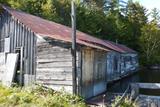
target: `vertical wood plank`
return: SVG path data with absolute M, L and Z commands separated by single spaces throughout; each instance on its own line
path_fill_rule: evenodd
M 20 58 L 20 84 L 22 87 L 23 83 L 23 47 L 21 47 L 20 52 L 21 52 L 20 55 L 21 53 Z

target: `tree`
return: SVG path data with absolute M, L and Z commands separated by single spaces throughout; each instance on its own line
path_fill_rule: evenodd
M 22 0 L 0 0 L 0 3 L 11 6 L 13 8 L 19 9 L 22 5 L 20 2 Z
M 136 23 L 139 24 L 141 26 L 145 25 L 147 22 L 147 16 L 146 12 L 147 12 L 146 8 L 139 4 L 139 2 L 135 2 L 135 3 L 131 1 L 133 0 L 131 0 L 128 2 L 127 9 L 128 10 L 127 13 L 128 18 L 132 23 Z
M 97 7 L 102 10 L 103 10 L 106 2 L 106 0 L 81 0 L 84 2 L 82 3 L 87 3 L 89 5 L 93 5 Z
M 98 37 L 102 38 L 102 28 L 105 22 L 105 15 L 102 11 L 95 7 L 89 7 L 83 4 L 79 4 L 81 5 L 77 6 L 77 28 L 81 31 L 91 34 Z
M 160 59 L 157 59 L 157 57 L 160 57 L 159 53 L 160 51 L 160 30 L 157 26 L 156 24 L 151 22 L 151 23 L 146 24 L 142 29 L 142 34 L 139 40 L 140 42 L 142 56 L 143 62 L 144 60 L 143 64 L 145 61 L 145 64 L 153 64 L 157 62 L 159 62 L 160 64 Z
M 41 7 L 42 11 L 42 17 L 44 18 L 52 21 L 61 23 L 62 22 L 62 18 L 57 14 L 57 9 L 55 5 L 55 1 L 51 0 L 48 0 L 44 3 L 43 3 Z
M 40 16 L 41 18 L 42 14 L 41 15 L 42 12 L 41 5 L 47 1 L 45 0 L 6 0 L 5 2 L 1 2 L 1 3 L 6 4 L 13 8 L 22 10 L 23 11 L 30 13 L 34 15 Z M 5 0 L 1 0 L 3 1 Z
M 119 0 L 106 0 L 105 9 L 105 11 L 114 12 L 115 10 L 119 10 Z
M 140 50 L 140 49 L 139 45 L 138 40 L 141 35 L 141 29 L 147 22 L 148 21 L 147 14 L 146 15 L 147 10 L 137 2 L 133 3 L 135 2 L 131 2 L 133 1 L 131 0 L 129 2 L 128 0 L 127 11 L 126 15 L 127 17 L 129 22 L 127 23 L 129 23 L 132 30 L 129 36 L 130 36 L 132 42 L 129 44 L 129 46 L 138 51 Z
M 151 15 L 152 19 L 152 22 L 157 23 L 157 24 L 160 23 L 160 14 L 158 9 L 157 8 L 153 8 L 155 9 L 152 9 Z

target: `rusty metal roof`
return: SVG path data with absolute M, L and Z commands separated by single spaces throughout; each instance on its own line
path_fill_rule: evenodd
M 3 9 L 4 9 L 16 19 L 21 23 L 28 27 L 30 29 L 37 34 L 41 36 L 46 36 L 50 37 L 54 39 L 61 40 L 67 42 L 71 42 L 71 32 L 72 32 L 71 28 L 54 22 L 46 20 L 36 16 L 25 13 L 24 12 L 13 9 L 10 8 L 2 5 Z M 105 41 L 89 35 L 85 33 L 79 31 L 78 30 L 76 34 L 77 38 L 77 43 L 83 45 L 95 48 L 101 49 L 107 51 L 114 50 L 120 52 L 126 52 L 123 50 L 118 48 L 115 45 Z
M 113 42 L 112 41 L 104 40 L 108 45 L 108 48 L 113 50 L 117 50 L 118 52 L 125 53 L 137 53 L 137 52 L 131 49 L 124 45 Z

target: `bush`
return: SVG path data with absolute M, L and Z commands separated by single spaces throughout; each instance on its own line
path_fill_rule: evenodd
M 58 92 L 51 89 L 46 89 L 41 86 L 36 86 L 28 88 L 23 88 L 17 87 L 7 88 L 0 85 L 0 107 L 86 107 L 86 106 L 82 98 L 81 97 L 69 94 L 64 91 Z

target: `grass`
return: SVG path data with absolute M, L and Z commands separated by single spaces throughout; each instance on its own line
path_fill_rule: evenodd
M 46 89 L 41 86 L 37 86 L 25 88 L 16 87 L 8 88 L 1 85 L 0 86 L 0 107 L 86 107 L 86 105 L 81 97 L 69 94 L 62 90 L 61 92 L 58 92 L 51 89 Z
M 135 102 L 130 100 L 128 96 L 123 100 L 122 101 L 118 107 L 138 107 L 138 104 Z M 119 102 L 119 101 L 121 97 L 122 96 L 118 96 L 113 100 L 115 100 L 112 104 L 111 106 L 114 107 L 116 107 L 117 102 Z

